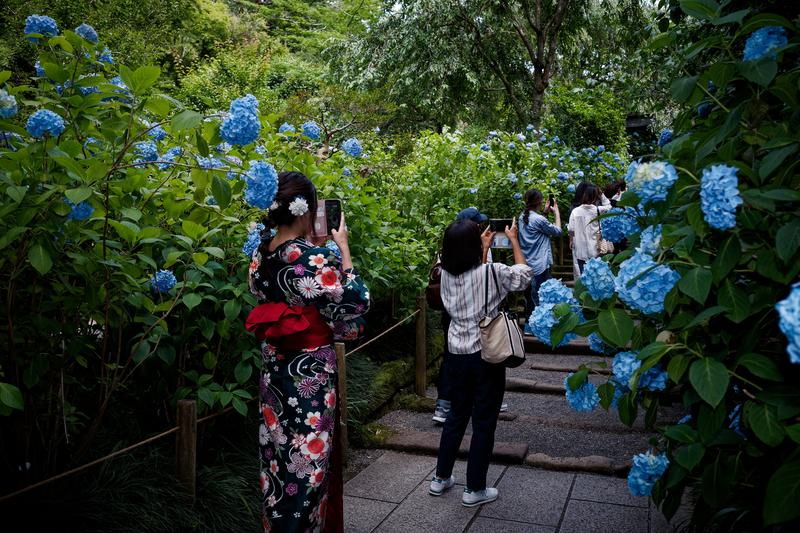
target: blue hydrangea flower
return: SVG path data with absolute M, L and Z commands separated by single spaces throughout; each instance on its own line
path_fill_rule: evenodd
M 490 151 L 491 147 L 487 144 L 484 143 L 480 145 L 480 150 L 483 151 Z
M 509 173 L 507 177 L 511 184 L 516 184 L 518 181 L 517 175 L 513 173 Z
M 225 168 L 226 166 L 222 161 L 215 157 L 211 155 L 207 157 L 203 157 L 198 155 L 196 158 L 197 165 L 202 169 L 207 170 L 211 170 Z
M 565 394 L 567 400 L 574 410 L 581 412 L 592 412 L 599 404 L 600 398 L 595 385 L 588 380 L 575 390 L 571 390 L 567 379 L 574 374 L 570 373 L 564 380 Z
M 508 148 L 508 150 L 513 150 L 517 147 L 516 146 L 514 142 L 509 142 L 507 146 Z
M 729 429 L 733 430 L 736 433 L 741 437 L 746 439 L 747 435 L 744 430 L 741 421 L 742 404 L 737 404 L 731 411 L 728 417 L 729 425 Z
M 212 206 L 217 206 L 218 204 L 214 196 L 208 196 L 205 201 L 206 204 Z
M 595 257 L 590 260 L 585 264 L 583 272 L 581 276 L 581 281 L 586 288 L 592 298 L 596 301 L 601 301 L 612 297 L 616 288 L 614 284 L 615 279 L 610 267 L 606 262 L 599 258 Z
M 166 170 L 172 167 L 171 163 L 174 163 L 178 157 L 182 155 L 182 148 L 177 146 L 171 148 L 166 151 L 164 155 L 160 159 L 162 162 L 157 165 L 160 170 Z
M 604 145 L 599 145 L 597 148 L 596 153 L 602 153 L 605 149 Z
M 673 137 L 673 132 L 669 129 L 663 129 L 660 134 L 658 141 L 658 147 L 662 147 L 671 142 Z
M 262 209 L 266 209 L 270 207 L 275 198 L 278 186 L 278 178 L 277 173 L 273 165 L 265 161 L 254 160 L 250 162 L 250 166 L 245 175 L 246 186 L 244 192 L 244 196 L 245 200 L 250 206 Z
M 140 162 L 148 162 L 157 161 L 159 157 L 157 145 L 152 141 L 143 141 L 135 143 L 135 152 L 140 158 Z
M 707 118 L 710 114 L 712 109 L 712 105 L 708 102 L 702 102 L 697 108 L 697 114 L 699 118 L 703 119 Z
M 64 202 L 68 204 L 71 208 L 70 212 L 67 216 L 67 220 L 84 221 L 90 218 L 94 211 L 94 208 L 87 201 L 83 201 L 77 204 L 72 203 L 68 198 L 64 198 Z
M 39 60 L 37 60 L 34 65 L 37 78 L 38 77 L 45 77 L 46 73 Z
M 6 90 L 0 88 L 0 118 L 8 119 L 14 117 L 18 111 L 18 107 L 16 99 L 13 95 L 8 94 Z
M 535 129 L 534 125 L 530 124 L 529 123 L 526 127 L 526 131 L 533 131 Z
M 654 485 L 665 472 L 669 464 L 667 456 L 663 453 L 656 455 L 649 451 L 646 453 L 638 454 L 633 457 L 633 463 L 627 479 L 629 490 L 633 496 L 650 496 Z
M 677 425 L 684 424 L 688 424 L 692 419 L 693 418 L 691 414 L 688 414 L 683 417 L 677 422 Z
M 83 23 L 75 29 L 75 33 L 91 43 L 97 44 L 98 40 L 98 35 L 95 29 L 91 26 L 85 23 Z
M 158 270 L 150 281 L 151 288 L 154 292 L 165 293 L 172 289 L 175 285 L 177 281 L 173 273 L 169 270 Z
M 780 329 L 788 339 L 787 351 L 791 362 L 795 364 L 800 364 L 800 282 L 794 284 L 788 297 L 776 304 L 776 309 L 780 317 L 779 324 Z
M 736 207 L 744 202 L 739 194 L 738 185 L 737 168 L 722 164 L 704 168 L 701 179 L 701 207 L 705 220 L 711 227 L 721 230 L 731 229 L 736 226 Z
M 302 126 L 302 130 L 304 135 L 310 139 L 316 141 L 320 140 L 321 129 L 319 125 L 314 121 L 306 121 Z
M 776 49 L 785 46 L 788 42 L 785 29 L 779 26 L 767 26 L 754 31 L 748 38 L 745 44 L 743 56 L 743 61 L 754 61 L 759 60 L 765 57 L 776 59 L 777 55 Z
M 544 169 L 548 168 L 548 163 L 544 162 L 542 162 L 541 165 L 542 169 Z
M 521 200 L 522 198 L 522 194 L 520 193 L 515 193 L 513 196 L 514 199 L 517 200 Z
M 681 277 L 678 273 L 667 266 L 657 264 L 650 255 L 637 252 L 631 257 L 622 263 L 615 281 L 615 288 L 621 300 L 630 308 L 649 314 L 661 313 L 664 309 L 664 301 L 666 296 L 672 289 Z
M 494 130 L 490 131 L 489 130 L 488 137 L 490 139 L 492 139 L 498 137 L 498 132 Z
M 525 135 L 521 133 L 518 133 L 516 136 L 517 140 L 521 142 L 524 142 L 526 139 Z
M 574 297 L 572 289 L 563 284 L 559 279 L 554 278 L 550 278 L 540 285 L 538 292 L 539 299 L 541 303 L 550 303 L 555 304 L 564 303 L 568 303 L 572 305 L 577 305 L 578 303 Z
M 231 105 L 231 109 L 236 109 L 227 116 L 223 121 L 220 127 L 220 135 L 224 141 L 234 145 L 238 145 L 243 146 L 251 143 L 258 139 L 261 129 L 261 125 L 257 114 L 252 112 L 242 104 L 235 108 Z
M 473 187 L 469 189 L 469 192 L 472 194 L 474 194 L 478 192 L 478 188 L 477 187 Z
M 342 171 L 342 175 L 347 177 L 351 176 L 351 171 L 349 168 L 345 167 Z
M 589 347 L 593 352 L 603 354 L 607 354 L 612 352 L 612 348 L 605 343 L 599 335 L 595 331 L 587 337 Z
M 78 90 L 82 96 L 87 96 L 91 94 L 101 92 L 97 86 L 85 86 L 76 84 Z M 82 76 L 79 78 L 83 78 L 87 76 Z
M 359 141 L 355 138 L 349 138 L 342 143 L 342 150 L 349 155 L 353 157 L 358 157 L 362 155 L 363 150 L 361 145 Z
M 98 55 L 98 61 L 108 64 L 113 64 L 114 62 L 113 56 L 111 51 L 109 48 L 105 47 L 102 52 Z
M 521 174 L 523 177 L 527 178 L 529 175 L 529 171 L 527 170 L 523 170 Z
M 556 304 L 550 303 L 540 303 L 534 310 L 529 318 L 528 323 L 530 331 L 544 343 L 551 345 L 551 341 L 550 336 L 552 328 L 559 322 L 552 310 Z M 573 333 L 567 333 L 558 346 L 565 345 L 577 336 Z
M 46 37 L 52 37 L 59 34 L 59 30 L 56 22 L 51 17 L 33 14 L 27 17 L 24 32 L 26 34 L 40 34 Z M 28 40 L 35 43 L 38 42 L 38 38 L 30 37 Z
M 282 134 L 290 133 L 294 133 L 296 132 L 296 128 L 292 125 L 285 122 L 279 128 L 278 132 Z
M 585 174 L 583 170 L 577 170 L 577 172 L 575 173 L 577 177 L 582 178 L 586 175 Z
M 231 144 L 226 142 L 221 142 L 223 143 L 220 143 L 215 146 L 215 150 L 217 153 L 224 154 L 228 152 L 232 148 Z
M 624 351 L 616 354 L 612 362 L 612 372 L 615 381 L 627 390 L 629 388 L 632 376 L 638 370 L 641 365 L 641 361 L 637 358 L 638 352 Z
M 462 146 L 460 149 L 460 153 L 464 155 L 465 155 L 469 154 L 470 150 L 469 147 L 465 146 Z
M 258 223 L 248 234 L 247 238 L 242 248 L 242 252 L 249 258 L 252 258 L 253 254 L 260 244 L 261 242 L 261 234 L 265 228 L 264 224 Z
M 552 138 L 552 142 L 557 144 L 561 141 L 560 140 L 559 136 L 555 136 Z
M 636 249 L 636 251 L 655 256 L 658 252 L 660 245 L 662 233 L 662 225 L 660 224 L 654 226 L 649 226 L 642 231 L 640 235 L 640 244 Z
M 600 221 L 602 234 L 603 238 L 612 242 L 619 243 L 625 238 L 636 233 L 639 229 L 638 223 L 631 212 L 618 208 L 612 208 L 602 215 Z
M 15 133 L 11 132 L 4 131 L 0 131 L 0 143 L 4 144 L 5 146 L 13 151 L 16 151 L 16 146 L 11 142 L 20 142 L 23 140 L 21 136 Z
M 233 100 L 229 107 L 229 112 L 232 114 L 242 112 L 247 112 L 258 115 L 259 109 L 259 103 L 257 99 L 254 95 L 248 93 L 244 96 Z
M 56 138 L 65 130 L 65 123 L 61 116 L 47 109 L 40 109 L 33 113 L 29 118 L 26 125 L 27 130 L 34 138 L 42 138 L 46 133 Z
M 83 147 L 90 156 L 94 156 L 96 152 L 91 148 L 95 147 L 102 148 L 102 144 L 101 141 L 93 137 L 87 137 L 83 145 Z
M 569 179 L 569 175 L 566 173 L 562 171 L 561 171 L 557 173 L 557 178 L 562 181 L 567 181 L 565 180 Z
M 639 388 L 647 389 L 652 391 L 665 390 L 666 388 L 668 374 L 659 363 L 646 371 L 640 376 L 638 384 Z
M 572 193 L 574 193 L 576 188 L 577 187 L 573 184 L 569 184 L 567 187 L 567 192 Z
M 630 165 L 625 179 L 630 191 L 634 192 L 639 198 L 643 204 L 665 200 L 670 189 L 678 179 L 677 172 L 671 164 L 661 161 L 646 163 L 640 163 L 634 162 Z

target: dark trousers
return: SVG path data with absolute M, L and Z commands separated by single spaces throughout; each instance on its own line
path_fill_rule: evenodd
M 437 477 L 446 479 L 451 476 L 459 448 L 470 419 L 472 419 L 472 432 L 467 467 L 467 487 L 471 492 L 486 489 L 486 479 L 490 458 L 493 450 L 496 425 L 504 393 L 505 379 L 505 366 L 484 362 L 478 352 L 471 354 L 451 354 L 450 365 L 454 385 L 451 398 L 451 409 L 444 424 L 439 447 L 436 473 Z
M 533 277 L 531 283 L 530 290 L 525 294 L 526 302 L 526 316 L 530 316 L 535 307 L 539 305 L 539 300 L 538 291 L 540 286 L 551 277 L 550 272 L 550 268 L 546 268 L 542 273 Z
M 452 370 L 452 365 L 450 360 L 453 356 L 449 353 L 448 346 L 448 333 L 451 317 L 446 311 L 442 311 L 442 325 L 444 333 L 444 345 L 445 347 L 442 358 L 437 386 L 438 400 L 449 401 L 451 400 L 454 381 L 451 374 Z

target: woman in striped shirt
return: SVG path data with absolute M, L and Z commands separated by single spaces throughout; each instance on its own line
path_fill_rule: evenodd
M 451 357 L 454 386 L 451 401 L 451 410 L 445 422 L 441 438 L 436 471 L 430 486 L 430 495 L 438 496 L 455 484 L 452 472 L 459 447 L 470 419 L 473 427 L 468 459 L 466 487 L 462 496 L 462 504 L 470 507 L 493 501 L 498 497 L 497 489 L 486 486 L 486 477 L 494 443 L 494 435 L 505 387 L 505 367 L 501 364 L 490 364 L 482 360 L 479 322 L 484 316 L 495 317 L 498 313 L 500 304 L 508 292 L 524 290 L 529 286 L 533 272 L 527 264 L 519 245 L 516 220 L 505 231 L 512 246 L 515 264 L 511 267 L 499 263 L 483 264 L 482 260 L 488 252 L 494 233 L 488 229 L 481 234 L 478 225 L 468 220 L 457 220 L 448 226 L 444 235 L 441 260 L 442 264 L 441 293 L 444 306 L 452 319 L 447 336 L 448 348 Z

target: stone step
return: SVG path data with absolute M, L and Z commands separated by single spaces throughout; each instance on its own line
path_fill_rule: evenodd
M 536 362 L 528 366 L 529 369 L 534 370 L 571 373 L 579 370 L 578 365 L 563 365 L 551 363 L 544 363 Z M 611 371 L 609 368 L 591 367 L 595 372 L 606 375 L 610 375 Z
M 554 349 L 549 345 L 542 342 L 536 337 L 532 335 L 525 334 L 524 339 L 526 352 L 534 354 L 578 355 L 583 356 L 592 356 L 592 352 L 589 347 L 586 337 L 579 337 L 571 341 L 565 345 Z
M 565 392 L 564 386 L 560 384 L 556 384 L 551 382 L 539 381 L 521 378 L 510 377 L 506 379 L 505 391 L 546 394 L 554 394 L 563 395 Z
M 410 453 L 417 453 L 429 455 L 437 455 L 440 441 L 440 432 L 435 432 L 408 430 L 403 430 L 393 435 L 382 444 L 384 448 Z M 495 441 L 491 461 L 512 464 L 522 464 L 527 456 L 528 447 L 525 443 L 513 442 Z M 464 458 L 468 455 L 470 436 L 466 434 L 460 445 L 458 456 Z

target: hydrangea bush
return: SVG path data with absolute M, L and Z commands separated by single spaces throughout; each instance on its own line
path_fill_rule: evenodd
M 565 331 L 587 335 L 593 350 L 614 355 L 611 377 L 596 388 L 602 408 L 616 407 L 621 421 L 631 426 L 642 410 L 648 427 L 655 427 L 660 405 L 680 404 L 688 414 L 678 422 L 659 426 L 651 448 L 634 457 L 627 484 L 635 496 L 651 496 L 669 518 L 674 514 L 686 492 L 692 492 L 692 530 L 741 531 L 794 529 L 800 517 L 800 366 L 800 284 L 800 172 L 797 165 L 800 131 L 793 122 L 800 108 L 797 97 L 798 21 L 750 9 L 735 10 L 713 1 L 679 3 L 686 19 L 656 37 L 653 46 L 686 45 L 677 58 L 686 76 L 671 83 L 672 99 L 683 108 L 668 133 L 662 134 L 658 159 L 636 162 L 628 173 L 629 189 L 619 202 L 635 222 L 625 251 L 606 258 L 610 274 L 598 259 L 576 283 L 575 296 L 582 304 L 583 324 L 570 311 L 553 324 L 553 345 L 559 343 L 569 320 L 575 325 Z M 567 400 L 578 409 L 586 411 L 590 368 L 585 365 L 567 379 Z M 684 42 L 686 31 L 703 39 Z M 613 276 L 613 292 L 606 291 L 608 276 Z M 697 114 L 699 104 L 708 104 L 702 114 Z

